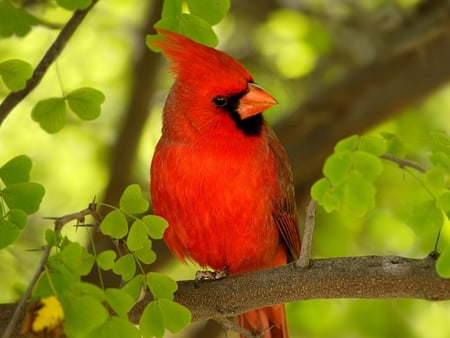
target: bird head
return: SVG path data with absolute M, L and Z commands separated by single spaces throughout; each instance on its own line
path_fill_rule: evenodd
M 186 118 L 198 129 L 203 132 L 208 129 L 213 129 L 219 126 L 222 130 L 226 130 L 226 126 L 232 126 L 248 135 L 255 135 L 260 133 L 264 121 L 261 113 L 278 102 L 266 91 L 254 83 L 252 76 L 245 67 L 236 60 L 223 52 L 196 42 L 180 34 L 158 28 L 157 30 L 163 36 L 152 41 L 153 45 L 161 49 L 163 53 L 171 62 L 170 68 L 175 76 L 175 81 L 170 94 L 177 96 L 171 98 L 177 105 L 177 111 L 182 111 Z

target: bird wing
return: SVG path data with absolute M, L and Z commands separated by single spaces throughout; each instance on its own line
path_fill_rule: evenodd
M 296 209 L 294 188 L 293 177 L 288 158 L 285 150 L 272 129 L 268 127 L 268 143 L 271 150 L 274 154 L 279 185 L 279 193 L 274 197 L 273 216 L 274 220 L 284 241 L 288 248 L 293 258 L 295 259 L 299 258 L 301 245 L 298 224 L 298 219 Z

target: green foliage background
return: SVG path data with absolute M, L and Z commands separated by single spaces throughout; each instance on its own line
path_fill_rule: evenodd
M 145 48 L 145 41 L 136 40 L 136 32 L 143 24 L 147 1 L 108 0 L 99 2 L 83 23 L 37 89 L 13 111 L 0 128 L 0 167 L 19 154 L 29 155 L 33 164 L 28 181 L 37 182 L 46 188 L 39 212 L 28 217 L 28 223 L 15 243 L 0 251 L 0 302 L 15 302 L 25 288 L 40 258 L 40 252 L 27 250 L 41 247 L 45 242 L 45 230 L 51 227 L 51 222 L 44 220 L 43 216 L 61 216 L 84 208 L 95 196 L 101 198 L 110 175 L 110 161 L 123 114 L 127 107 L 136 48 Z M 401 170 L 394 164 L 383 161 L 380 169 L 376 163 L 368 169 L 374 189 L 373 204 L 358 213 L 344 208 L 319 208 L 312 255 L 319 257 L 368 255 L 399 255 L 413 257 L 423 257 L 433 250 L 438 228 L 429 207 L 419 208 L 430 201 L 430 193 L 441 196 L 443 187 L 448 189 L 449 169 L 437 169 L 423 175 L 410 170 Z M 259 83 L 279 98 L 280 105 L 265 115 L 273 124 L 294 109 L 308 94 L 307 84 L 301 81 L 311 74 L 319 59 L 337 47 L 328 28 L 294 9 L 280 8 L 272 11 L 266 20 L 257 23 L 251 40 L 235 28 L 244 26 L 236 20 L 248 20 L 248 25 L 255 25 L 253 20 L 232 11 L 215 28 L 220 40 L 220 48 L 243 60 Z M 293 337 L 450 337 L 450 302 L 432 303 L 414 300 L 320 300 L 288 304 L 288 319 Z M 389 121 L 368 131 L 369 139 L 376 139 L 391 153 L 416 161 L 426 168 L 436 168 L 436 157 L 440 150 L 449 157 L 450 109 L 450 86 L 436 92 L 426 100 L 408 109 Z M 1 66 L 2 61 L 21 59 L 34 67 L 60 31 L 44 25 L 49 22 L 57 26 L 63 26 L 72 13 L 50 2 L 26 9 L 42 22 L 26 16 L 20 17 L 18 31 L 12 36 L 4 18 L 11 9 L 9 1 L 1 0 L 0 5 L 0 90 L 0 98 L 25 84 L 17 77 L 30 75 L 30 66 L 17 61 Z M 142 187 L 144 197 L 148 199 L 148 171 L 153 149 L 160 129 L 160 112 L 171 80 L 164 70 L 157 93 L 149 93 L 153 98 L 149 118 L 142 135 L 132 179 Z M 39 124 L 39 108 L 34 107 L 39 100 L 64 97 L 57 102 L 66 125 L 43 125 L 44 129 L 55 134 L 46 133 Z M 157 272 L 168 273 L 173 279 L 192 279 L 196 267 L 172 262 Z M 441 214 L 443 226 L 440 250 L 449 253 L 450 234 L 448 216 Z M 62 233 L 72 240 L 88 243 L 86 231 L 67 226 Z M 76 104 L 86 93 L 78 89 L 87 87 L 88 95 L 94 95 L 96 104 L 78 110 Z M 329 9 L 340 15 L 352 15 L 346 1 L 336 1 L 335 8 Z M 367 12 L 377 10 L 388 1 L 364 1 Z M 106 221 L 102 230 L 114 237 L 122 237 L 109 227 Z M 418 1 L 396 1 L 401 8 L 407 9 Z M 345 70 L 336 68 L 328 77 L 333 81 Z M 215 45 L 215 37 L 202 32 L 199 36 Z M 130 245 L 139 248 L 139 236 L 131 237 Z M 104 256 L 99 263 L 109 267 L 112 259 Z M 336 174 L 329 161 L 323 173 Z M 308 1 L 314 7 L 326 6 L 323 1 Z M 182 27 L 190 27 L 189 19 L 183 16 Z M 251 50 L 242 49 L 243 42 L 251 45 Z M 448 260 L 444 260 L 442 271 L 447 271 Z M 449 202 L 441 201 L 441 208 L 445 210 Z M 182 6 L 181 1 L 172 1 L 175 7 Z M 91 87 L 104 93 L 89 92 Z M 150 279 L 165 278 L 155 274 Z M 210 24 L 215 24 L 218 19 L 212 18 Z M 139 233 L 139 225 L 132 232 Z M 144 330 L 161 330 L 153 327 Z M 86 2 L 78 1 L 80 7 Z

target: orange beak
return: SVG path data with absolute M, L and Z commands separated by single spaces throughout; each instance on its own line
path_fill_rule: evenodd
M 239 100 L 239 105 L 237 111 L 242 121 L 245 119 L 260 113 L 274 105 L 278 102 L 266 91 L 257 85 L 253 83 L 249 83 L 248 87 L 249 91 Z

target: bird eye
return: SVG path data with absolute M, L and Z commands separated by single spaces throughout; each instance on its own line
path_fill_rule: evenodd
M 226 98 L 222 96 L 216 96 L 213 100 L 214 104 L 219 107 L 223 107 L 227 105 L 228 102 Z

